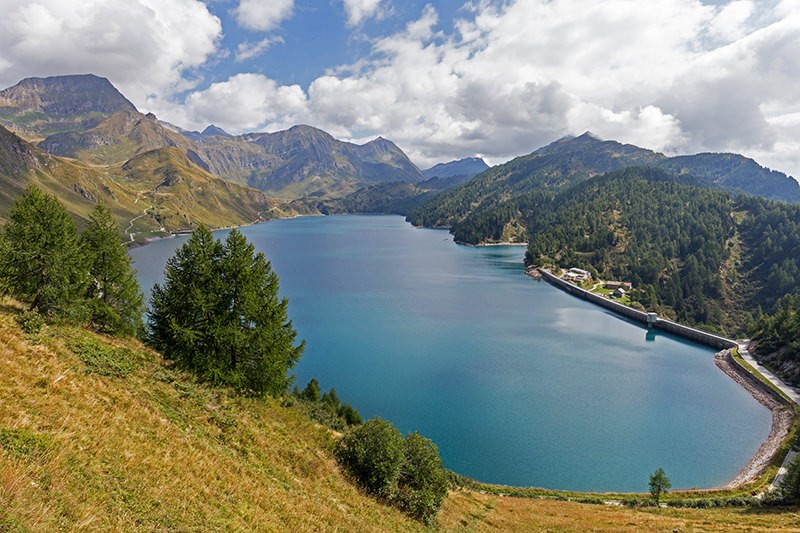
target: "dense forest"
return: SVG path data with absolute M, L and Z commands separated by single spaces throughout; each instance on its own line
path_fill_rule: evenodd
M 701 325 L 733 335 L 744 334 L 760 311 L 773 312 L 781 298 L 799 286 L 798 251 L 800 242 L 800 207 L 746 196 L 734 197 L 729 193 L 696 187 L 689 179 L 676 178 L 656 169 L 628 168 L 582 183 L 544 201 L 544 195 L 532 196 L 533 203 L 518 206 L 518 213 L 524 216 L 529 238 L 528 263 L 535 265 L 579 266 L 597 274 L 600 278 L 630 281 L 635 286 L 634 300 L 645 308 L 655 310 L 684 322 Z

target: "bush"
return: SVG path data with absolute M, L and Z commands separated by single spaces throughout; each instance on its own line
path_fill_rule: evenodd
M 427 524 L 431 522 L 440 508 L 448 491 L 448 479 L 437 449 L 434 443 L 416 432 L 410 434 L 405 437 L 403 446 L 405 461 L 401 469 L 399 484 L 398 502 L 400 507 L 410 515 Z
M 374 418 L 350 431 L 337 444 L 335 453 L 338 461 L 352 473 L 358 482 L 371 494 L 390 500 L 396 496 L 400 471 L 404 461 L 403 439 L 399 431 L 390 423 L 380 418 Z
M 347 433 L 336 445 L 336 455 L 340 464 L 352 473 L 359 484 L 372 494 L 378 496 L 395 505 L 414 518 L 428 525 L 432 522 L 446 496 L 450 483 L 448 472 L 444 468 L 437 449 L 433 442 L 415 432 L 402 438 L 399 431 L 390 423 L 378 418 L 370 420 Z
M 23 332 L 29 335 L 38 335 L 41 331 L 45 324 L 44 316 L 34 310 L 32 311 L 26 311 L 16 317 L 16 320 Z

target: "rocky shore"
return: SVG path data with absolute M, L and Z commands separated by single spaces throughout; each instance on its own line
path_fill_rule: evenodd
M 724 488 L 735 488 L 757 479 L 765 470 L 786 437 L 794 421 L 794 414 L 790 405 L 765 385 L 759 382 L 733 361 L 731 350 L 722 350 L 715 355 L 715 364 L 721 370 L 749 392 L 756 400 L 770 410 L 772 417 L 772 422 L 770 432 L 751 460 L 747 464 Z

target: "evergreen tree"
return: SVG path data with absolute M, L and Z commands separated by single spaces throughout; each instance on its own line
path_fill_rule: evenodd
M 54 196 L 45 194 L 37 187 L 32 185 L 16 200 L 5 229 L 5 249 L 0 258 L 0 273 L 10 291 L 15 297 L 30 302 L 30 309 L 52 316 L 80 316 L 82 309 L 82 296 L 86 283 L 86 267 L 76 226 L 66 209 Z
M 113 219 L 111 212 L 104 204 L 97 204 L 91 214 L 89 224 L 82 236 L 89 263 L 90 282 L 87 289 L 88 306 L 91 321 L 101 332 L 134 334 L 142 325 L 141 317 L 144 310 L 144 298 L 138 284 L 135 271 L 131 265 L 131 260 L 121 242 L 119 227 Z
M 236 230 L 231 231 L 224 244 L 216 240 L 208 229 L 201 226 L 166 265 L 164 286 L 156 285 L 152 292 L 148 335 L 150 343 L 167 357 L 212 383 L 229 385 L 257 395 L 280 393 L 291 384 L 287 374 L 302 354 L 304 342 L 294 347 L 296 332 L 287 317 L 288 300 L 278 298 L 278 278 L 262 254 L 256 254 L 252 245 Z
M 650 493 L 655 501 L 656 505 L 659 505 L 661 496 L 667 493 L 671 487 L 671 483 L 669 479 L 662 468 L 658 468 L 649 478 L 649 487 Z

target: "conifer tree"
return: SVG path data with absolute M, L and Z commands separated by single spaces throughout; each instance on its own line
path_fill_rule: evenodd
M 52 316 L 80 316 L 82 309 L 82 297 L 86 281 L 86 267 L 76 226 L 63 204 L 55 196 L 45 194 L 37 187 L 32 185 L 16 200 L 5 229 L 5 249 L 0 258 L 0 272 L 9 290 L 14 296 L 30 303 L 30 309 Z
M 89 271 L 90 281 L 87 288 L 88 308 L 91 321 L 98 330 L 110 333 L 134 334 L 142 325 L 142 316 L 144 309 L 144 298 L 137 281 L 135 270 L 131 267 L 131 260 L 121 242 L 121 235 L 118 225 L 113 219 L 111 212 L 104 204 L 98 203 L 92 211 L 89 224 L 83 234 L 82 239 L 89 263 Z
M 296 332 L 287 317 L 288 300 L 278 298 L 278 278 L 262 254 L 257 253 L 238 230 L 231 231 L 224 244 L 216 240 L 208 229 L 200 227 L 168 263 L 165 272 L 165 284 L 153 288 L 149 324 L 149 341 L 165 355 L 213 383 L 229 385 L 257 395 L 280 393 L 291 384 L 287 374 L 302 354 L 304 343 L 294 346 Z

